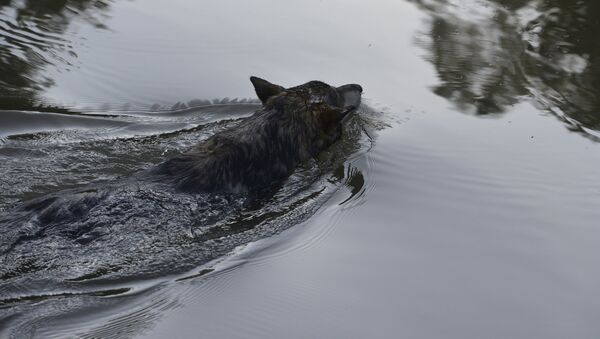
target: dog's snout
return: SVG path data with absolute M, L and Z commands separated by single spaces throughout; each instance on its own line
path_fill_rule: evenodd
M 360 85 L 356 84 L 347 84 L 337 88 L 338 93 L 340 94 L 343 99 L 343 107 L 347 108 L 352 107 L 356 108 L 360 105 L 363 89 Z

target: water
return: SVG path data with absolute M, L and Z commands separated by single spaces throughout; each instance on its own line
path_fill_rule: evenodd
M 258 107 L 247 76 L 255 74 L 289 87 L 315 78 L 332 84 L 359 83 L 364 89 L 365 105 L 348 124 L 342 140 L 315 162 L 300 168 L 275 196 L 248 210 L 243 198 L 178 195 L 165 187 L 120 187 L 114 204 L 131 204 L 136 212 L 102 211 L 93 219 L 99 223 L 106 217 L 138 218 L 136 230 L 107 224 L 96 228 L 102 237 L 64 236 L 60 229 L 50 230 L 48 236 L 22 242 L 2 256 L 0 332 L 3 337 L 144 337 L 301 338 L 310 337 L 591 338 L 600 336 L 597 287 L 600 283 L 598 252 L 600 209 L 599 107 L 599 7 L 594 1 L 435 1 L 265 1 L 208 3 L 178 0 L 165 4 L 159 1 L 6 1 L 0 4 L 0 92 L 0 158 L 0 208 L 3 218 L 14 218 L 20 202 L 95 183 L 102 187 L 186 150 L 204 138 L 236 124 Z M 198 203 L 208 199 L 212 214 L 198 211 Z M 15 228 L 3 234 L 5 240 L 19 230 Z M 164 211 L 151 208 L 162 203 Z

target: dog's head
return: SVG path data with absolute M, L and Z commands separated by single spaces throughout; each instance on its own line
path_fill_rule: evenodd
M 341 136 L 343 119 L 360 105 L 362 91 L 362 87 L 356 84 L 349 84 L 338 87 L 334 87 L 320 81 L 311 81 L 299 86 L 288 88 L 273 84 L 261 78 L 251 77 L 251 81 L 255 87 L 256 93 L 266 109 L 277 109 L 284 113 L 290 120 L 307 124 L 313 127 L 315 133 L 312 137 L 317 139 L 321 147 L 330 145 Z

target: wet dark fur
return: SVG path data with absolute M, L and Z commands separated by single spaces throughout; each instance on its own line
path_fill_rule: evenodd
M 251 80 L 259 97 L 263 103 L 263 107 L 237 126 L 214 135 L 188 152 L 168 160 L 149 170 L 110 183 L 99 183 L 80 188 L 59 192 L 32 200 L 14 210 L 7 219 L 0 218 L 0 224 L 10 225 L 23 224 L 30 220 L 39 230 L 33 232 L 44 233 L 47 225 L 80 221 L 93 209 L 107 200 L 126 191 L 138 192 L 141 183 L 154 183 L 160 186 L 159 192 L 173 187 L 177 190 L 186 192 L 229 193 L 248 193 L 259 194 L 285 179 L 301 163 L 315 156 L 340 138 L 342 130 L 342 119 L 360 103 L 361 86 L 347 85 L 335 88 L 319 81 L 312 81 L 303 85 L 287 89 L 252 76 Z M 16 235 L 17 239 L 12 245 L 8 245 L 9 249 L 28 239 L 31 235 L 24 236 Z M 76 231 L 76 235 L 82 232 L 88 232 L 87 228 L 94 228 L 85 223 L 85 231 Z M 0 254 L 5 246 L 0 245 Z
M 186 191 L 210 191 L 244 192 L 262 188 L 286 178 L 301 163 L 316 156 L 339 138 L 342 130 L 342 119 L 360 103 L 360 94 L 363 90 L 357 85 L 347 85 L 337 88 L 318 81 L 312 81 L 300 86 L 286 89 L 258 78 L 252 77 L 257 94 L 264 104 L 262 108 L 246 119 L 238 126 L 213 136 L 190 151 L 167 161 L 151 172 L 159 177 L 161 181 L 171 181 L 180 189 Z

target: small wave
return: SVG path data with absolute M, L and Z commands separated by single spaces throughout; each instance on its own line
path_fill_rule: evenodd
M 26 111 L 0 111 L 0 137 L 4 137 L 22 134 L 31 134 L 43 131 L 55 131 L 69 129 L 112 128 L 124 127 L 128 122 L 113 120 L 115 119 L 88 116 L 53 113 L 25 112 Z
M 60 113 L 21 111 L 0 110 L 0 138 L 12 137 L 21 138 L 33 137 L 39 133 L 44 133 L 71 130 L 75 130 L 108 137 L 141 135 L 142 134 L 148 135 L 173 131 L 184 128 L 213 122 L 225 119 L 231 119 L 243 117 L 250 115 L 260 106 L 254 103 L 221 103 L 175 110 L 153 112 L 149 111 L 114 111 L 102 112 L 90 111 L 83 113 Z

